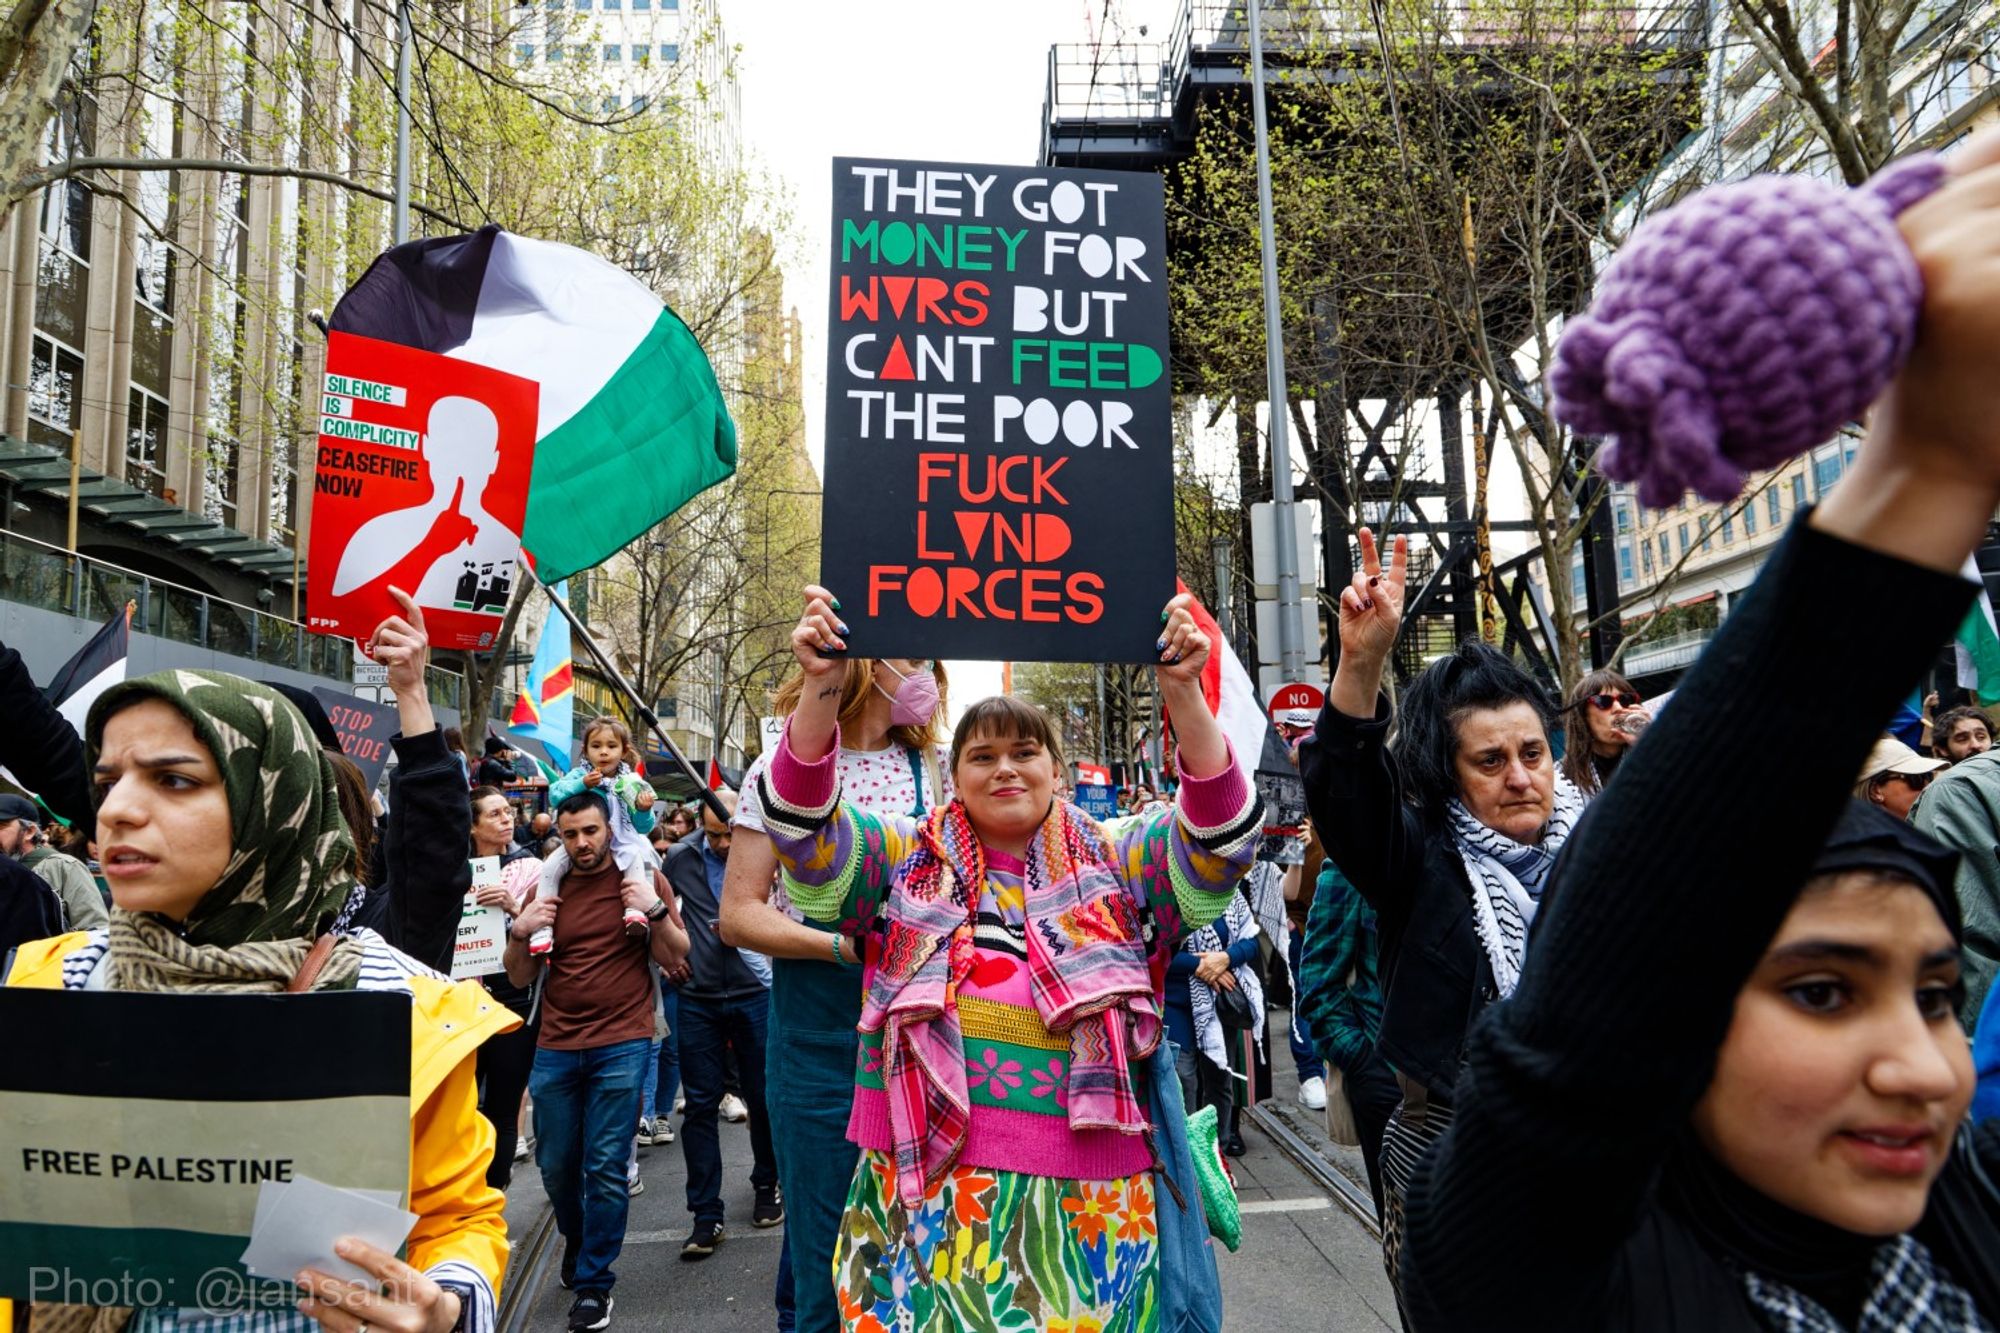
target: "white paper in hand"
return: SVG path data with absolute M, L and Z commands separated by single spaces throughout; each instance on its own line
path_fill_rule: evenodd
M 302 1176 L 284 1183 L 268 1182 L 261 1184 L 250 1243 L 239 1260 L 253 1276 L 290 1283 L 306 1267 L 344 1280 L 375 1284 L 374 1276 L 335 1255 L 335 1241 L 352 1236 L 393 1254 L 401 1247 L 418 1217 L 385 1200 L 381 1192 L 343 1189 Z

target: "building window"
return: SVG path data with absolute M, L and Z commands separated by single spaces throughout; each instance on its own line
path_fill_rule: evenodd
M 1631 583 L 1637 580 L 1634 565 L 1634 555 L 1631 540 L 1618 541 L 1618 556 L 1619 576 L 1622 583 Z
M 166 482 L 165 454 L 167 402 L 138 388 L 133 388 L 129 395 L 124 479 L 129 484 L 156 497 L 163 496 Z
M 1664 565 L 1671 561 L 1670 541 L 1668 535 L 1663 531 L 1658 535 L 1659 560 Z
M 40 223 L 41 234 L 49 243 L 86 265 L 91 257 L 92 195 L 82 181 L 72 178 L 53 183 L 44 189 Z M 91 112 L 74 97 L 64 97 L 50 125 L 47 141 L 47 160 L 52 163 L 90 155 L 93 137 L 86 122 Z
M 631 106 L 632 111 L 636 113 L 643 112 L 647 109 L 649 102 L 648 96 L 644 94 L 637 94 L 632 97 Z
M 1746 538 L 1756 534 L 1759 527 L 1759 522 L 1754 502 L 1743 507 L 1742 513 Z
M 578 11 L 587 11 L 591 10 L 592 6 L 591 0 L 575 0 L 575 9 Z
M 1586 569 L 1581 550 L 1578 549 L 1572 559 L 1572 597 L 1579 602 L 1585 601 L 1587 593 Z
M 210 436 L 205 452 L 204 467 L 204 516 L 215 522 L 236 528 L 238 516 L 238 470 L 239 448 L 235 442 Z
M 270 455 L 270 482 L 272 493 L 267 539 L 277 543 L 289 545 L 295 536 L 293 516 L 297 469 L 295 441 L 287 436 L 281 436 L 274 442 Z
M 1806 487 L 1806 479 L 1802 472 L 1792 476 L 1790 480 L 1791 499 L 1794 511 L 1804 508 L 1807 502 Z
M 1766 506 L 1768 519 L 1773 527 L 1778 527 L 1782 525 L 1781 508 L 1781 498 L 1778 488 L 1774 485 L 1766 491 Z
M 1822 496 L 1831 489 L 1842 473 L 1842 460 L 1840 452 L 1837 448 L 1824 455 L 1815 454 L 1812 460 L 1815 492 Z
M 553 63 L 562 61 L 564 57 L 564 47 L 559 43 L 551 42 L 547 49 L 547 60 Z
M 1642 569 L 1645 576 L 1649 578 L 1653 575 L 1655 565 L 1652 545 L 1648 542 L 1642 542 L 1640 546 Z
M 1626 504 L 1621 502 L 1614 505 L 1615 523 L 1615 531 L 1620 534 L 1628 533 L 1632 530 L 1633 524 L 1631 510 Z
M 1722 515 L 1720 527 L 1721 539 L 1725 545 L 1735 541 L 1735 524 L 1733 514 L 1726 512 Z
M 32 340 L 28 406 L 31 440 L 67 451 L 78 420 L 83 360 L 79 354 L 37 334 Z
M 668 11 L 678 11 L 680 8 L 680 0 L 661 0 L 660 9 Z
M 1712 515 L 1705 514 L 1700 516 L 1698 526 L 1701 548 L 1704 552 L 1712 550 L 1711 530 L 1712 526 Z
M 1678 525 L 1678 542 L 1680 554 L 1685 557 L 1689 551 L 1690 545 L 1689 527 L 1687 523 L 1683 522 Z
M 661 59 L 669 63 L 678 62 L 678 44 L 668 43 L 661 46 Z
M 518 61 L 523 64 L 531 63 L 535 56 L 535 45 L 531 43 L 516 44 L 515 52 Z
M 635 11 L 646 11 L 651 9 L 651 0 L 631 0 L 631 8 Z
M 621 44 L 604 44 L 602 59 L 608 63 L 620 63 L 623 58 Z

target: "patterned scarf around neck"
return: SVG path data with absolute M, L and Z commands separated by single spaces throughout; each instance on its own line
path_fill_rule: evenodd
M 1548 874 L 1585 803 L 1577 789 L 1559 771 L 1555 777 L 1553 810 L 1539 843 L 1521 843 L 1479 822 L 1457 798 L 1446 807 L 1451 836 L 1466 869 L 1470 884 L 1475 930 L 1491 964 L 1500 997 L 1510 996 L 1518 983 L 1528 936 Z
M 1746 1271 L 1741 1275 L 1751 1301 L 1776 1333 L 1993 1333 L 1993 1326 L 1981 1315 L 1969 1295 L 1935 1264 L 1926 1246 L 1907 1235 L 1899 1235 L 1880 1246 L 1872 1262 L 1872 1289 L 1853 1330 L 1848 1330 L 1813 1299 L 1784 1283 Z
M 986 855 L 961 799 L 934 810 L 919 828 L 919 848 L 906 863 L 884 909 L 887 927 L 862 1014 L 861 1029 L 883 1032 L 883 1068 L 900 1198 L 912 1208 L 953 1168 L 969 1137 L 971 1109 L 956 994 L 974 965 L 974 922 L 987 871 Z M 1025 900 L 1029 981 L 1038 1013 L 1049 1032 L 1069 1035 L 1071 1057 L 1065 1093 L 1070 1128 L 1142 1133 L 1151 1127 L 1131 1088 L 1130 1060 L 1150 1054 L 1158 1044 L 1161 1027 L 1137 910 L 1106 856 L 1096 826 L 1082 811 L 1059 801 L 1026 851 Z

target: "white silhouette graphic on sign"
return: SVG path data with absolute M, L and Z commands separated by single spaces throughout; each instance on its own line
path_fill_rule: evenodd
M 418 606 L 498 613 L 508 602 L 519 535 L 483 509 L 480 496 L 499 465 L 499 424 L 491 409 L 477 400 L 458 396 L 441 398 L 431 407 L 421 456 L 432 490 L 422 504 L 378 515 L 356 528 L 339 560 L 331 592 L 343 597 L 383 577 L 422 543 L 439 517 L 454 511 L 474 529 L 473 534 L 433 562 L 415 588 Z

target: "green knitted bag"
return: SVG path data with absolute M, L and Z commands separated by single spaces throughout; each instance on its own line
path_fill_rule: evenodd
M 1212 1104 L 1188 1115 L 1186 1121 L 1188 1136 L 1200 1189 L 1204 1213 L 1210 1233 L 1232 1253 L 1239 1249 L 1241 1238 L 1241 1213 L 1233 1180 L 1219 1147 L 1217 1110 Z

